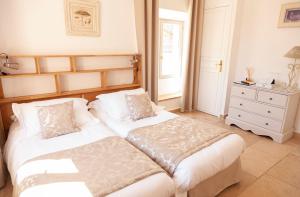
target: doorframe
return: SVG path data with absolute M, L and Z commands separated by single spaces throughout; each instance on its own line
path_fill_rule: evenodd
M 232 74 L 234 71 L 235 65 L 234 52 L 233 54 L 234 47 L 233 49 L 234 43 L 235 33 L 237 25 L 237 21 L 238 7 L 240 1 L 238 0 L 232 0 L 231 11 L 230 31 L 229 34 L 229 42 L 227 50 L 227 54 L 225 55 L 226 59 L 226 69 L 225 67 L 224 72 L 222 75 L 224 86 L 222 90 L 220 100 L 219 99 L 220 106 L 219 113 L 219 117 L 222 116 L 224 117 L 227 113 L 227 111 L 226 107 L 227 107 L 226 103 L 228 103 L 229 96 L 228 96 L 231 90 Z M 238 36 L 237 38 L 237 43 L 238 41 Z
M 229 33 L 229 37 L 227 46 L 225 50 L 228 52 L 224 54 L 224 64 L 223 68 L 224 70 L 220 75 L 221 80 L 220 78 L 221 83 L 219 84 L 224 84 L 224 85 L 220 90 L 220 96 L 217 100 L 217 115 L 218 117 L 222 117 L 226 115 L 227 113 L 227 109 L 226 111 L 228 101 L 226 100 L 229 99 L 228 94 L 230 91 L 230 84 L 232 80 L 231 77 L 232 72 L 234 71 L 233 66 L 235 62 L 234 61 L 233 53 L 232 53 L 234 41 L 234 37 L 236 28 L 236 24 L 239 0 L 229 0 L 233 3 L 231 4 L 229 3 L 230 12 Z M 223 4 L 222 6 L 229 5 L 227 4 Z M 203 8 L 206 9 L 208 8 Z

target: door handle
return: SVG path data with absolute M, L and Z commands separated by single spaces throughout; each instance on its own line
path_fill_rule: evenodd
M 223 62 L 223 60 L 219 60 L 221 61 L 217 64 L 216 64 L 218 71 L 218 72 L 222 72 Z

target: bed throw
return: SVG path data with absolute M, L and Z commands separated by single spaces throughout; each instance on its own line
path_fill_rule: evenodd
M 208 146 L 232 133 L 225 129 L 190 118 L 184 117 L 179 117 L 154 125 L 138 128 L 130 132 L 127 138 L 128 141 L 145 153 L 163 168 L 172 176 L 178 164 L 184 159 L 196 152 Z
M 74 166 L 76 170 L 73 172 L 62 166 L 62 170 L 69 171 L 64 173 L 55 173 L 45 170 L 44 172 L 26 177 L 18 184 L 14 188 L 14 196 L 18 196 L 23 192 L 28 189 L 43 185 L 57 183 L 70 183 L 78 182 L 83 183 L 86 188 L 92 196 L 104 196 L 114 192 L 138 181 L 151 175 L 165 171 L 148 157 L 125 140 L 115 136 L 114 137 L 110 137 L 85 145 L 71 149 L 61 151 L 40 156 L 24 163 L 21 167 L 35 164 L 35 162 L 48 161 L 65 161 L 66 163 L 71 162 L 72 166 Z

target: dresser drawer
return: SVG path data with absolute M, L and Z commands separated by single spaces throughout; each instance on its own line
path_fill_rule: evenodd
M 286 106 L 287 100 L 287 96 L 279 94 L 272 93 L 268 92 L 260 91 L 258 93 L 258 97 L 257 99 L 258 101 L 270 104 L 279 106 L 284 107 Z
M 254 100 L 256 96 L 256 90 L 242 87 L 237 86 L 233 86 L 231 92 L 232 95 L 237 96 L 248 99 Z
M 232 118 L 236 119 L 253 124 L 259 126 L 263 128 L 277 132 L 281 132 L 282 122 L 283 121 L 278 121 L 267 118 L 254 114 L 242 111 L 237 109 L 231 108 L 229 110 L 229 116 Z
M 274 107 L 267 105 L 243 99 L 236 97 L 231 97 L 230 104 L 230 106 L 241 109 L 245 111 L 247 111 L 255 113 L 271 118 L 282 120 L 284 119 L 285 111 L 284 109 L 280 108 Z

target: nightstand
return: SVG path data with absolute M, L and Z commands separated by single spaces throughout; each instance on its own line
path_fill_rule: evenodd
M 3 160 L 2 154 L 2 150 L 0 147 L 0 188 L 4 187 L 5 185 L 5 170 Z

